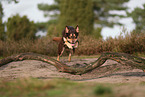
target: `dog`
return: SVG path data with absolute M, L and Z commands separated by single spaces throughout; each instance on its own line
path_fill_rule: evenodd
M 68 49 L 69 51 L 69 55 L 68 59 L 69 63 L 71 60 L 71 56 L 74 52 L 75 54 L 75 49 L 77 48 L 79 43 L 78 39 L 79 33 L 79 27 L 78 24 L 75 28 L 71 26 L 66 26 L 62 33 L 62 37 L 57 37 L 53 38 L 53 41 L 55 41 L 59 42 L 58 47 L 58 52 L 57 61 L 61 60 L 60 59 L 60 56 L 63 54 L 64 50 L 64 49 Z

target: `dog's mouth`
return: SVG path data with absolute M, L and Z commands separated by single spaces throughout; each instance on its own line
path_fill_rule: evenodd
M 71 46 L 75 46 L 75 44 L 71 44 Z

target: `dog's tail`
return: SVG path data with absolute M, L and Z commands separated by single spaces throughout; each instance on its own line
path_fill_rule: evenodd
M 54 36 L 53 41 L 60 42 L 62 39 L 62 37 L 55 37 Z

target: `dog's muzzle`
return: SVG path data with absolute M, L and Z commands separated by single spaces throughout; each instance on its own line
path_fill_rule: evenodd
M 64 38 L 66 37 L 63 37 L 64 43 L 69 49 L 77 48 L 78 46 L 78 40 L 77 39 L 73 40 L 69 39 L 71 40 Z

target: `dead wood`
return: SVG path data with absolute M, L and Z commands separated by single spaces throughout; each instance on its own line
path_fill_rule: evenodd
M 54 59 L 48 56 L 34 53 L 24 53 L 10 56 L 0 60 L 0 66 L 2 66 L 11 62 L 17 61 L 28 60 L 37 60 L 45 62 L 50 64 L 56 67 L 58 71 L 63 72 L 74 74 L 80 74 L 80 75 L 88 72 L 99 67 L 105 63 L 106 61 L 106 60 L 110 59 L 118 62 L 119 63 L 123 64 L 121 65 L 126 65 L 131 66 L 131 67 L 140 69 L 145 70 L 145 59 L 135 56 L 129 54 L 121 53 L 112 53 L 106 52 L 108 53 L 102 53 L 102 54 L 96 61 L 86 65 L 85 67 L 81 67 L 77 68 L 70 66 L 69 66 Z

